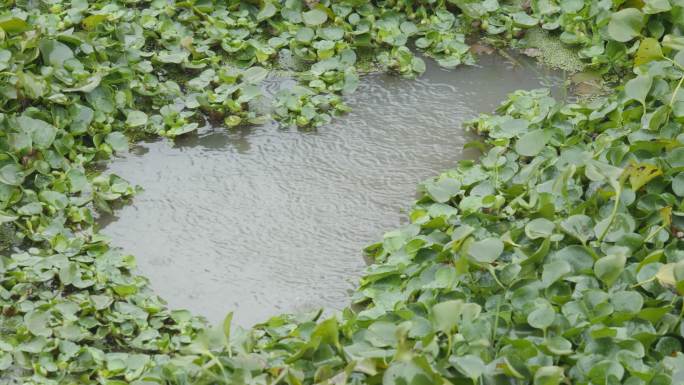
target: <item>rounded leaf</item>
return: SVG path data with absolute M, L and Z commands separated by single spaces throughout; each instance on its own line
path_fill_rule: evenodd
M 534 156 L 540 153 L 544 148 L 548 142 L 549 137 L 545 131 L 538 129 L 529 132 L 525 134 L 516 142 L 515 147 L 516 152 L 521 155 L 526 156 Z
M 534 310 L 528 315 L 527 320 L 528 324 L 533 327 L 539 329 L 545 329 L 552 325 L 555 319 L 555 312 L 552 306 L 544 301 L 537 300 L 541 303 L 538 303 L 536 309 Z
M 586 243 L 589 239 L 593 237 L 594 233 L 593 229 L 594 225 L 593 220 L 588 216 L 581 214 L 573 215 L 560 222 L 561 229 L 569 235 L 579 240 L 583 243 Z
M 484 372 L 486 368 L 484 363 L 480 357 L 473 355 L 464 355 L 466 356 L 454 357 L 450 360 L 453 364 L 456 369 L 463 374 L 469 378 L 474 381 L 478 379 Z
M 597 278 L 605 282 L 609 287 L 617 279 L 624 269 L 626 258 L 624 255 L 617 254 L 613 254 L 604 257 L 597 260 L 594 266 L 594 272 Z
M 328 17 L 326 13 L 319 9 L 313 9 L 303 13 L 303 20 L 306 25 L 311 26 L 317 26 L 322 24 L 326 22 Z
M 535 374 L 534 379 L 534 385 L 559 385 L 564 378 L 564 373 L 562 368 L 557 366 L 546 366 L 538 369 Z
M 673 178 L 672 183 L 672 189 L 675 194 L 680 197 L 684 197 L 684 173 L 679 173 Z
M 25 116 L 21 116 L 17 118 L 17 123 L 21 131 L 29 133 L 33 142 L 33 147 L 40 149 L 46 149 L 50 147 L 54 140 L 58 129 L 45 121 Z
M 553 354 L 560 355 L 567 355 L 572 354 L 573 350 L 572 349 L 572 343 L 566 339 L 560 336 L 554 336 L 556 337 L 549 338 L 546 342 L 546 346 Z
M 10 163 L 0 168 L 0 182 L 6 184 L 6 185 L 17 186 L 21 185 L 23 182 L 25 177 L 24 173 L 22 169 L 18 164 Z
M 608 25 L 608 34 L 611 39 L 620 42 L 627 42 L 640 35 L 640 33 L 644 26 L 644 16 L 642 12 L 635 8 L 627 8 L 612 14 Z
M 498 259 L 502 252 L 503 252 L 504 246 L 503 242 L 497 238 L 489 238 L 471 243 L 468 249 L 469 255 L 476 261 L 480 263 L 490 263 Z
M 527 223 L 525 227 L 525 232 L 528 238 L 532 239 L 543 238 L 548 238 L 552 234 L 555 229 L 555 224 L 552 222 L 544 218 L 537 218 Z

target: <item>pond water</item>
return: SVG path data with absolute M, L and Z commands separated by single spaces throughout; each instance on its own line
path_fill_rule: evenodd
M 348 304 L 349 293 L 365 266 L 361 251 L 363 247 L 381 239 L 383 233 L 396 227 L 406 218 L 402 211 L 410 206 L 419 182 L 451 166 L 464 157 L 463 144 L 473 139 L 461 130 L 461 123 L 481 112 L 491 111 L 512 91 L 562 83 L 560 78 L 529 62 L 517 67 L 499 56 L 482 57 L 478 67 L 462 67 L 450 72 L 429 63 L 427 72 L 417 81 L 381 74 L 365 76 L 357 92 L 349 98 L 353 112 L 314 132 L 280 129 L 274 124 L 236 130 L 206 129 L 196 135 L 171 141 L 163 140 L 142 143 L 111 164 L 110 170 L 145 189 L 130 204 L 117 212 L 117 217 L 102 219 L 103 232 L 112 238 L 114 244 L 137 256 L 140 274 L 150 278 L 152 287 L 175 308 L 186 308 L 217 323 L 230 311 L 235 311 L 234 321 L 246 327 L 279 313 L 304 311 L 317 308 L 338 309 Z

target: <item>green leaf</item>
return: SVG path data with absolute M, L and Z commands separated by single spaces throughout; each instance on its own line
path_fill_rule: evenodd
M 684 37 L 672 35 L 673 34 L 668 34 L 663 37 L 662 42 L 662 47 L 678 51 L 684 50 Z
M 343 28 L 338 27 L 327 27 L 319 30 L 319 33 L 322 38 L 327 40 L 334 41 L 335 41 L 343 39 L 345 33 Z
M 435 202 L 442 203 L 448 202 L 451 198 L 457 195 L 461 190 L 461 184 L 456 180 L 452 178 L 442 178 L 438 180 L 433 182 L 432 181 L 424 183 L 424 186 L 428 194 Z
M 537 218 L 527 223 L 525 227 L 525 232 L 528 238 L 533 239 L 543 238 L 547 238 L 552 235 L 555 229 L 555 224 L 552 222 L 544 218 Z
M 653 81 L 652 77 L 644 75 L 640 75 L 626 82 L 624 89 L 626 96 L 631 99 L 638 101 L 644 106 L 648 95 Z
M 0 371 L 4 371 L 11 367 L 13 363 L 13 359 L 11 353 L 7 352 L 0 352 Z
M 432 307 L 433 321 L 436 329 L 445 333 L 449 333 L 451 331 L 457 326 L 464 304 L 463 300 L 451 300 L 436 304 Z
M 672 183 L 672 189 L 675 194 L 676 195 L 680 197 L 684 197 L 684 173 L 679 173 L 673 178 Z
M 527 28 L 536 26 L 539 24 L 539 20 L 537 18 L 533 17 L 528 14 L 524 12 L 517 12 L 510 15 L 515 25 L 522 27 L 527 27 Z
M 50 318 L 50 314 L 46 312 L 36 310 L 26 314 L 24 319 L 26 326 L 30 333 L 38 337 L 50 337 L 52 334 L 52 329 L 48 325 Z
M 160 63 L 178 64 L 183 63 L 188 57 L 190 53 L 179 48 L 172 51 L 167 50 L 161 51 L 156 52 L 156 58 Z
M 503 252 L 504 246 L 503 242 L 498 238 L 489 238 L 471 243 L 468 248 L 468 253 L 476 262 L 483 263 L 491 263 L 497 260 Z
M 647 14 L 654 14 L 671 11 L 672 7 L 669 0 L 644 0 L 644 5 L 642 11 Z
M 51 39 L 45 39 L 40 42 L 40 50 L 45 64 L 50 65 L 54 67 L 61 68 L 64 66 L 64 62 L 74 58 L 73 52 L 69 46 L 57 40 Z
M 627 42 L 640 35 L 641 31 L 644 26 L 644 16 L 642 12 L 635 8 L 626 8 L 612 14 L 608 26 L 608 34 L 612 40 L 620 42 Z
M 17 213 L 21 215 L 37 215 L 41 213 L 43 209 L 43 208 L 40 202 L 32 202 L 22 206 L 17 209 Z
M 147 124 L 148 118 L 147 114 L 141 111 L 137 110 L 130 110 L 127 114 L 126 125 L 130 127 L 136 127 L 143 126 Z
M 482 375 L 486 368 L 485 364 L 480 357 L 471 354 L 463 356 L 456 356 L 448 360 L 453 364 L 456 369 L 470 379 L 475 383 Z
M 443 380 L 435 374 L 424 357 L 414 357 L 413 359 L 405 360 L 393 360 L 382 376 L 382 385 L 425 385 L 439 383 Z M 289 381 L 293 384 L 300 384 L 303 382 L 297 381 Z
M 620 383 L 625 371 L 623 367 L 617 361 L 605 360 L 594 364 L 589 371 L 588 375 L 591 380 L 591 383 L 595 384 L 608 385 L 618 383 Z
M 560 226 L 563 231 L 577 239 L 584 244 L 593 237 L 594 233 L 593 229 L 594 225 L 593 220 L 588 216 L 581 214 L 577 215 L 573 215 L 561 221 Z
M 534 156 L 540 153 L 545 147 L 549 140 L 549 136 L 544 130 L 536 129 L 538 130 L 533 130 L 525 134 L 516 142 L 515 147 L 516 152 L 521 155 L 526 156 Z
M 562 11 L 566 13 L 577 13 L 584 8 L 585 4 L 584 1 L 580 0 L 566 0 L 564 1 L 559 3 L 560 6 Z
M 546 346 L 549 351 L 554 354 L 559 355 L 567 355 L 572 354 L 573 351 L 571 342 L 560 336 L 556 336 L 550 338 L 546 340 Z
M 326 22 L 328 17 L 326 12 L 317 8 L 303 13 L 303 19 L 304 23 L 308 26 L 317 26 L 322 24 Z
M 268 19 L 272 17 L 276 14 L 277 8 L 270 2 L 266 2 L 263 7 L 259 12 L 257 15 L 257 19 L 258 21 L 262 21 Z
M 227 343 L 229 348 L 231 341 L 231 332 L 232 328 L 233 312 L 229 312 L 224 319 L 222 326 L 223 328 L 223 332 Z
M 679 147 L 674 149 L 667 152 L 665 156 L 666 161 L 673 167 L 677 168 L 684 167 L 684 147 Z
M 562 368 L 557 366 L 545 366 L 540 368 L 535 372 L 534 381 L 534 385 L 559 385 L 564 379 L 564 373 Z
M 637 315 L 643 306 L 644 302 L 642 295 L 635 291 L 628 291 L 619 291 L 612 294 L 611 299 L 615 312 L 625 313 Z
M 535 328 L 540 329 L 545 329 L 552 325 L 555 319 L 555 312 L 552 306 L 545 300 L 540 299 L 535 302 L 535 308 L 527 317 L 527 321 L 529 325 Z
M 451 3 L 454 4 L 460 8 L 463 12 L 465 14 L 469 17 L 474 19 L 478 19 L 485 15 L 487 11 L 483 5 L 480 2 L 468 0 L 447 0 Z
M 106 135 L 105 142 L 110 145 L 115 152 L 124 152 L 128 151 L 128 139 L 123 133 L 119 132 L 113 132 Z
M 240 95 L 237 100 L 240 103 L 246 103 L 254 99 L 262 94 L 260 87 L 250 84 L 242 86 L 240 90 Z
M 567 262 L 563 260 L 557 260 L 546 264 L 543 267 L 542 278 L 542 282 L 546 288 L 548 287 L 566 275 L 573 271 L 572 266 Z
M 103 295 L 92 295 L 91 294 L 90 299 L 93 303 L 94 308 L 98 310 L 102 310 L 107 308 L 112 304 L 113 300 L 111 297 Z
M 611 254 L 597 260 L 594 266 L 594 271 L 597 277 L 609 286 L 612 286 L 615 280 L 620 276 L 624 269 L 626 258 L 624 254 Z
M 251 83 L 255 84 L 260 82 L 268 76 L 269 72 L 266 68 L 255 66 L 243 71 L 242 76 L 244 82 Z
M 32 145 L 32 140 L 30 134 L 25 132 L 18 133 L 8 133 L 8 142 L 13 151 L 19 152 L 23 151 L 27 151 L 31 149 Z
M 395 323 L 382 321 L 372 323 L 368 328 L 368 333 L 365 338 L 371 344 L 376 347 L 394 347 L 397 343 L 397 331 L 398 327 Z
M 22 184 L 24 180 L 24 173 L 22 169 L 19 165 L 11 163 L 4 166 L 0 168 L 0 182 L 12 186 L 18 186 Z
M 41 200 L 47 203 L 55 209 L 61 210 L 65 209 L 68 205 L 68 199 L 65 194 L 56 191 L 50 190 L 44 190 L 40 192 L 39 196 Z
M 314 38 L 315 34 L 314 30 L 308 27 L 303 27 L 298 30 L 295 36 L 296 40 L 303 43 L 310 43 Z
M 41 149 L 46 149 L 50 147 L 56 136 L 57 128 L 47 122 L 25 116 L 21 116 L 17 118 L 17 123 L 19 127 L 23 132 L 30 133 L 33 145 L 34 148 Z
M 79 269 L 76 263 L 71 262 L 61 268 L 58 275 L 60 280 L 62 284 L 66 285 L 70 285 L 74 283 L 76 279 L 79 275 Z
M 671 110 L 670 105 L 663 105 L 650 112 L 646 112 L 642 117 L 642 126 L 652 131 L 658 131 L 662 125 L 666 123 L 669 117 Z

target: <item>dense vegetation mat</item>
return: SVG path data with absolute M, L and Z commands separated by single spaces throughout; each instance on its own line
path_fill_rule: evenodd
M 684 238 L 684 93 L 680 92 L 684 76 L 684 3 L 680 0 L 539 0 L 507 3 L 495 0 L 285 1 L 96 1 L 21 0 L 5 2 L 0 11 L 0 275 L 0 382 L 35 384 L 384 384 L 676 385 L 684 383 L 683 335 Z M 222 327 L 211 328 L 185 311 L 171 311 L 149 289 L 144 278 L 131 275 L 135 259 L 109 246 L 94 228 L 93 217 L 134 194 L 136 189 L 119 177 L 98 173 L 97 162 L 127 149 L 129 140 L 148 135 L 180 136 L 208 122 L 233 127 L 268 119 L 249 106 L 260 94 L 259 83 L 274 69 L 286 70 L 300 85 L 276 94 L 271 116 L 287 126 L 317 127 L 346 111 L 342 96 L 355 90 L 361 72 L 378 69 L 412 76 L 424 71 L 424 62 L 407 47 L 407 43 L 449 68 L 474 61 L 465 36 L 477 36 L 490 45 L 536 49 L 552 59 L 554 44 L 533 44 L 525 39 L 531 28 L 536 42 L 551 38 L 573 68 L 590 70 L 616 85 L 609 97 L 573 104 L 557 102 L 544 91 L 516 92 L 492 115 L 484 115 L 467 125 L 482 135 L 487 149 L 478 161 L 463 161 L 455 168 L 421 185 L 422 194 L 410 214 L 411 223 L 366 250 L 374 262 L 365 273 L 350 308 L 329 320 L 316 315 L 278 316 L 248 331 L 230 326 L 230 315 Z

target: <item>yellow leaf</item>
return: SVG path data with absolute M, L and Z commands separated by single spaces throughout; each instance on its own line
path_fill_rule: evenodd
M 655 277 L 662 286 L 667 288 L 676 290 L 680 295 L 684 293 L 684 260 L 676 263 L 668 263 L 661 266 Z
M 92 30 L 96 28 L 99 24 L 107 19 L 107 16 L 102 14 L 94 14 L 96 15 L 91 15 L 87 17 L 82 20 L 82 25 L 84 29 L 88 30 Z
M 634 59 L 634 66 L 637 67 L 652 61 L 661 59 L 663 55 L 660 44 L 657 39 L 651 38 L 644 38 L 641 42 Z
M 9 34 L 15 34 L 23 32 L 32 29 L 27 22 L 21 19 L 14 17 L 5 17 L 0 20 L 0 28 Z
M 674 288 L 676 285 L 676 280 L 674 275 L 674 271 L 675 263 L 669 263 L 661 266 L 658 272 L 655 277 L 662 286 L 670 288 Z
M 642 0 L 628 0 L 623 4 L 623 8 L 633 8 L 642 9 L 644 5 L 644 1 Z
M 665 207 L 661 209 L 660 208 L 659 213 L 663 222 L 663 226 L 670 226 L 672 222 L 672 207 Z
M 656 166 L 649 164 L 644 163 L 640 164 L 631 164 L 627 171 L 632 190 L 636 191 L 656 177 L 662 175 L 662 171 Z

